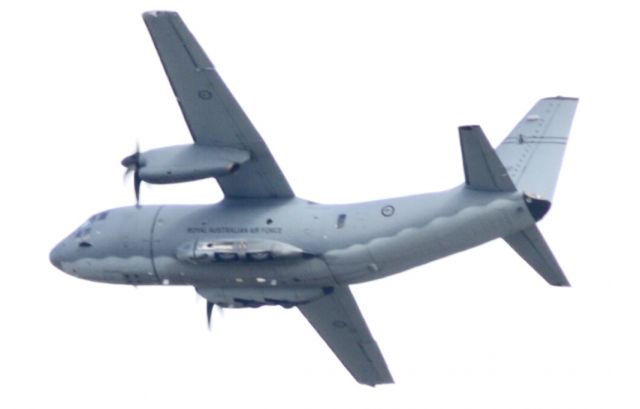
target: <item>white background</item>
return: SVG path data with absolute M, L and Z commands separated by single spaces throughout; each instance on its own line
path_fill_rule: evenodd
M 0 119 L 2 193 L 2 280 L 0 284 L 0 408 L 224 407 L 517 408 L 636 408 L 640 406 L 640 281 L 637 255 L 638 162 L 639 28 L 634 2 L 504 1 L 393 2 L 179 1 L 17 1 L 1 14 Z M 446 189 L 464 180 L 456 127 L 479 123 L 495 145 L 540 97 L 561 95 L 581 98 L 552 210 L 540 226 L 574 287 L 551 288 L 501 240 L 389 278 L 352 288 L 397 384 L 372 388 L 357 384 L 298 312 L 276 308 L 230 311 L 214 316 L 213 332 L 206 329 L 205 304 L 191 288 L 113 286 L 79 280 L 61 273 L 48 263 L 48 252 L 54 244 L 96 211 L 134 203 L 131 181 L 123 185 L 120 161 L 140 143 L 143 149 L 185 143 L 191 139 L 140 15 L 149 8 L 178 10 L 268 144 L 297 195 L 323 203 L 360 201 Z M 179 186 L 143 188 L 142 203 L 212 203 L 221 197 L 214 181 Z

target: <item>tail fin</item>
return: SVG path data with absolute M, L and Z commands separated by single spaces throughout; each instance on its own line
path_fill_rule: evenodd
M 578 102 L 577 98 L 556 97 L 539 100 L 508 136 L 497 148 L 496 152 L 517 189 L 530 195 L 551 201 L 555 188 L 575 110 Z
M 573 118 L 578 100 L 573 98 L 557 97 L 539 100 L 495 151 L 491 147 L 481 128 L 477 126 L 465 126 L 459 128 L 465 175 L 466 186 L 471 189 L 498 192 L 512 192 L 518 190 L 524 194 L 524 200 L 534 220 L 539 221 L 549 209 L 555 188 Z M 537 272 L 550 284 L 556 286 L 570 286 L 570 284 L 535 223 L 519 232 L 504 237 L 505 241 Z

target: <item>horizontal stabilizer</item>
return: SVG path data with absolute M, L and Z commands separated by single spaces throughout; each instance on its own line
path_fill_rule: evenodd
M 523 259 L 551 285 L 556 286 L 571 286 L 550 249 L 536 225 L 532 225 L 524 230 L 503 238 Z
M 515 186 L 502 163 L 491 146 L 480 126 L 461 126 L 459 130 L 463 159 L 465 178 L 467 187 L 476 190 L 498 192 L 511 192 L 516 190 Z

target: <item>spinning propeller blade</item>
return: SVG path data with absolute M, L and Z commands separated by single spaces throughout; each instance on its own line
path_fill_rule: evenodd
M 133 172 L 134 180 L 134 190 L 136 201 L 136 206 L 139 206 L 140 186 L 142 181 L 139 174 L 139 171 L 142 165 L 141 162 L 141 157 L 140 153 L 139 144 L 136 144 L 136 151 L 132 154 L 124 158 L 121 163 L 126 169 L 125 174 L 125 178 Z
M 215 304 L 210 302 L 211 301 L 207 301 L 207 307 L 206 305 L 207 313 L 207 320 L 208 328 L 211 329 L 211 323 L 212 311 Z

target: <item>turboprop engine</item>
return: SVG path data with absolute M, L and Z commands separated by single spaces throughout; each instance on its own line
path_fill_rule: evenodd
M 189 144 L 153 149 L 141 153 L 137 148 L 135 153 L 124 158 L 121 163 L 127 168 L 127 173 L 134 172 L 134 187 L 137 203 L 139 199 L 139 193 L 141 180 L 153 184 L 164 184 L 188 182 L 213 177 L 220 177 L 232 174 L 238 170 L 241 165 L 249 160 L 250 155 L 247 151 L 231 148 L 225 148 L 194 144 Z

